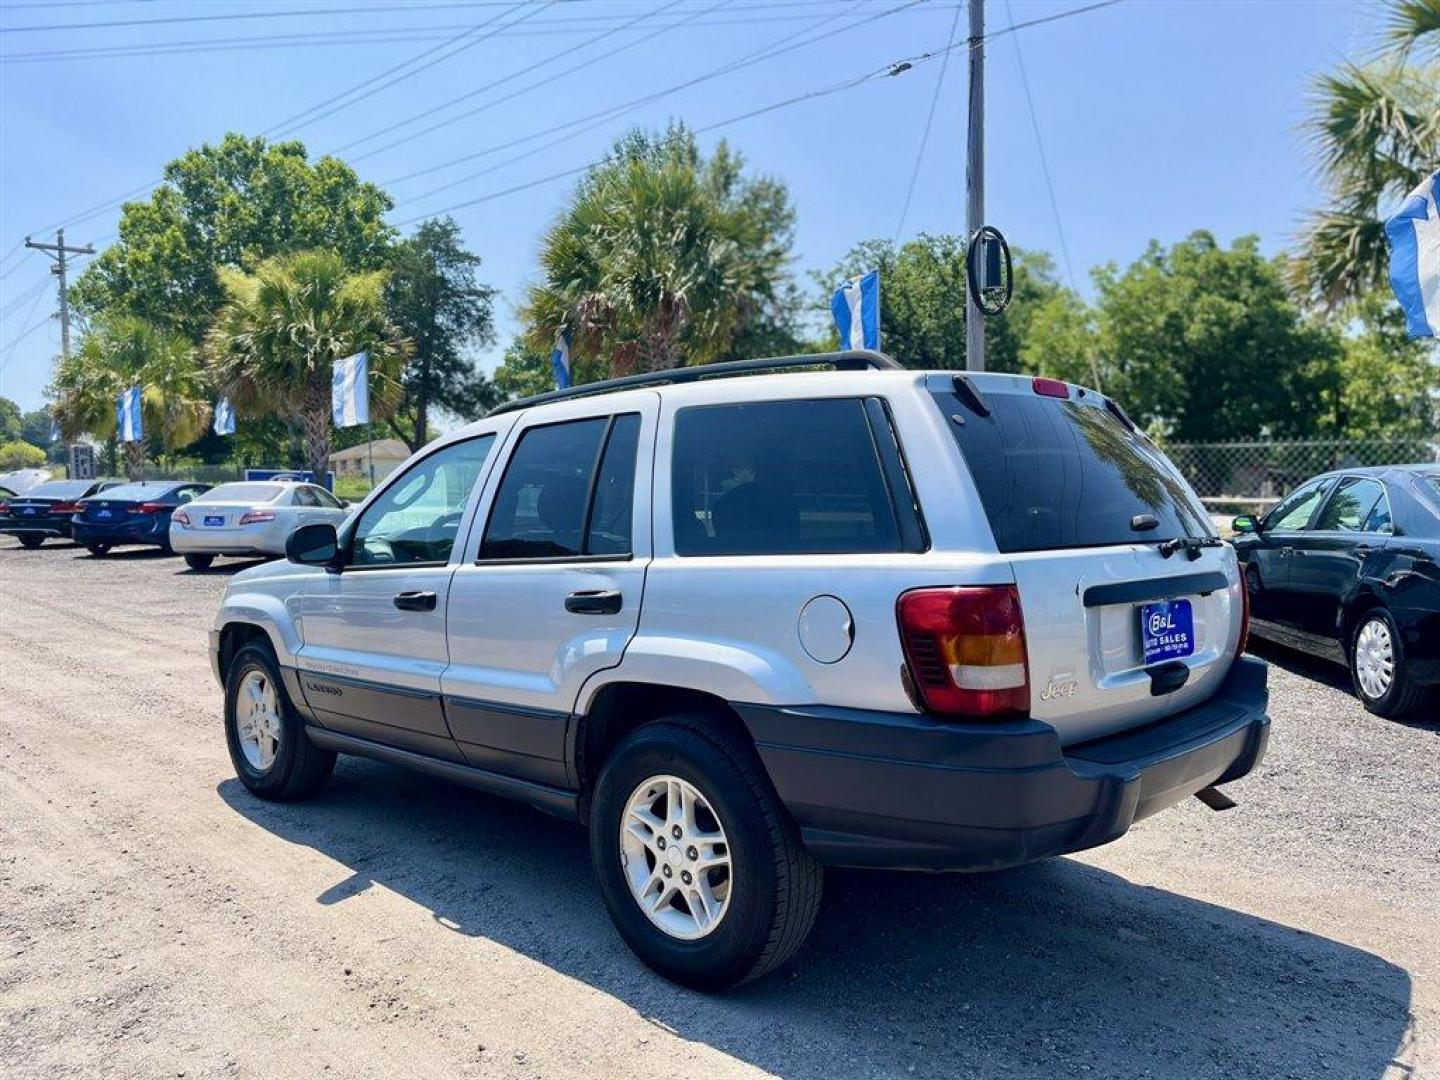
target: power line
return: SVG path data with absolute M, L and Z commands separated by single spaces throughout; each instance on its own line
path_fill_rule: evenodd
M 546 135 L 568 130 L 598 119 L 614 119 L 668 95 L 675 88 L 667 88 L 551 127 L 492 146 L 465 156 L 462 160 L 469 160 L 518 145 Z M 465 175 L 412 196 L 406 201 L 413 202 L 422 201 L 435 195 L 534 156 L 569 140 L 570 136 L 563 135 L 480 170 Z M 828 14 L 803 29 L 734 60 L 684 85 L 729 72 L 809 32 L 817 26 L 831 21 L 833 17 Z M 454 165 L 453 161 L 413 172 L 400 179 L 410 179 Z M 849 16 L 860 4 L 855 1 L 843 13 Z M 387 186 L 399 180 L 384 181 Z
M 1067 243 L 1039 123 L 1024 62 L 1019 35 L 1012 35 L 1019 72 L 1024 92 L 1044 178 L 1046 185 L 1068 279 L 1072 290 L 1077 289 Z M 1010 0 L 1005 0 L 1007 12 L 1013 28 L 1014 18 Z
M 36 294 L 36 298 L 29 311 L 24 322 L 29 325 L 7 344 L 3 361 L 0 361 L 0 373 L 8 366 L 18 344 L 47 322 L 52 317 L 47 314 L 37 323 L 31 324 L 36 308 L 44 294 L 43 290 Z
M 68 60 L 123 59 L 157 56 L 188 56 L 222 52 L 266 51 L 291 48 L 346 47 L 377 43 L 391 45 L 402 42 L 452 41 L 449 31 L 469 28 L 467 23 L 423 26 L 286 34 L 184 39 L 140 44 L 89 46 L 79 48 L 0 53 L 0 65 L 26 64 Z M 678 19 L 668 24 L 670 29 L 686 26 L 742 26 L 805 21 L 812 17 L 806 14 L 776 14 L 730 17 L 751 8 L 727 2 L 723 17 Z M 610 22 L 621 17 L 608 15 L 565 20 L 538 20 L 524 29 L 504 28 L 494 36 L 513 37 L 562 37 L 578 35 L 598 23 Z M 752 5 L 761 9 L 775 5 Z
M 832 21 L 830 16 L 744 56 L 686 80 L 627 101 L 516 139 L 465 154 L 382 182 L 387 185 L 399 183 L 474 160 L 539 137 L 568 129 L 599 119 L 609 119 L 703 83 L 838 35 L 845 34 L 862 26 L 915 7 L 925 0 L 909 0 L 898 5 L 806 38 L 818 25 Z M 471 179 L 495 170 L 487 169 L 462 179 Z
M 362 161 L 489 109 L 590 66 L 595 61 L 586 60 L 567 69 L 532 82 L 507 95 L 497 98 L 353 157 L 352 161 Z M 519 76 L 522 72 L 514 72 L 483 86 L 340 146 L 331 152 L 338 154 L 400 128 L 408 126 L 449 107 L 497 88 Z M 639 23 L 670 10 L 680 0 L 671 0 L 654 11 L 637 15 L 623 25 L 603 31 L 575 47 L 559 50 L 528 66 L 526 70 L 531 70 L 594 45 L 607 38 L 630 29 Z M 606 60 L 669 31 L 667 26 L 642 35 L 608 53 Z M 702 13 L 712 12 L 724 4 L 724 0 L 720 0 Z
M 947 48 L 937 78 L 908 186 L 895 232 L 895 239 L 898 241 L 909 211 L 948 69 L 950 54 L 949 46 L 953 46 L 958 29 L 961 9 L 957 4 L 947 43 Z
M 22 290 L 11 299 L 0 311 L 0 318 L 5 318 L 9 316 L 37 293 L 43 291 L 48 284 L 51 274 L 47 272 L 44 276 Z
M 334 15 L 361 15 L 419 11 L 502 6 L 508 0 L 450 0 L 450 2 L 348 7 L 320 9 L 259 12 L 234 12 L 218 14 L 174 16 L 82 23 L 50 24 L 3 28 L 5 34 L 92 29 L 111 29 L 143 26 L 289 18 L 310 18 Z
M 694 130 L 698 135 L 797 104 L 836 94 L 876 79 L 900 75 L 923 63 L 942 57 L 959 48 L 974 49 L 986 41 L 1026 28 L 1080 15 L 1118 4 L 1122 0 L 1101 0 L 1091 4 L 1020 23 L 981 37 L 975 41 L 952 42 L 942 49 L 902 59 L 868 73 L 739 114 Z M 405 227 L 427 218 L 449 214 L 552 182 L 581 174 L 604 163 L 607 157 L 593 161 L 457 203 L 447 207 L 398 222 L 396 227 Z
M 413 70 L 399 74 L 375 86 L 376 81 L 419 60 L 425 59 L 446 46 L 429 49 L 408 61 L 390 69 L 385 73 L 367 80 L 270 128 L 262 134 L 284 134 L 304 124 L 314 123 L 418 74 L 495 36 L 493 32 L 458 45 L 443 56 L 432 59 Z M 522 0 L 511 5 L 506 11 L 476 28 L 481 29 L 525 6 Z M 520 16 L 511 26 L 522 22 L 558 1 L 546 0 L 543 4 Z M 474 31 L 466 31 L 452 40 L 458 42 Z M 339 101 L 361 89 L 365 91 L 345 101 Z

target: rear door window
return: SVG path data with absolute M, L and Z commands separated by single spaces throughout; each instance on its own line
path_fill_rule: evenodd
M 1028 382 L 1016 380 L 1016 390 L 985 391 L 986 416 L 949 389 L 932 391 L 974 480 L 999 550 L 1004 553 L 1112 545 L 1214 535 L 1207 513 L 1161 452 L 1102 403 L 1042 396 L 1033 392 Z
M 1325 505 L 1314 527 L 1316 531 L 1339 532 L 1365 532 L 1377 505 L 1385 502 L 1384 489 L 1378 482 L 1367 478 L 1348 477 L 1342 480 Z M 1388 524 L 1388 510 L 1381 515 Z
M 913 551 L 921 545 L 916 506 L 908 494 L 898 499 L 888 480 L 880 442 L 899 461 L 889 428 L 877 434 L 864 399 L 810 399 L 685 408 L 676 414 L 672 462 L 672 509 L 675 549 L 678 555 L 820 554 Z M 883 409 L 874 410 L 883 423 Z
M 479 554 L 480 560 L 572 559 L 590 557 L 626 557 L 630 555 L 635 467 L 640 421 L 639 414 L 622 414 L 532 427 L 524 432 L 508 463 L 488 521 Z

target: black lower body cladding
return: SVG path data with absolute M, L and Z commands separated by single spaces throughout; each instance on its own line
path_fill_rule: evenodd
M 1158 722 L 1081 745 L 1062 748 L 1056 730 L 1036 720 L 961 725 L 924 716 L 822 707 L 782 707 L 736 704 L 781 799 L 800 826 L 806 845 L 823 862 L 834 865 L 949 870 L 989 870 L 1098 846 L 1124 834 L 1131 824 L 1212 785 L 1232 781 L 1249 773 L 1263 757 L 1269 733 L 1267 667 L 1261 660 L 1239 658 L 1216 695 L 1202 704 Z

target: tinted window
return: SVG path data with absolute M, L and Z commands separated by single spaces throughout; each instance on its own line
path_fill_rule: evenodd
M 126 501 L 163 500 L 177 490 L 176 485 L 138 482 L 120 485 L 106 490 L 100 496 L 103 500 Z
M 1295 491 L 1272 510 L 1267 517 L 1265 523 L 1266 528 L 1272 530 L 1298 530 L 1306 527 L 1319 502 L 1334 481 L 1328 479 L 1308 483 Z
M 1374 480 L 1350 477 L 1343 480 L 1327 502 L 1313 528 L 1322 531 L 1362 531 L 1378 503 L 1384 501 L 1384 491 L 1380 484 Z
M 616 418 L 608 438 L 595 486 L 584 553 L 598 555 L 618 555 L 631 553 L 635 469 L 640 423 L 639 414 L 627 414 Z
M 1012 552 L 1157 541 L 1176 537 L 1213 535 L 1208 515 L 1162 453 L 1102 405 L 1036 395 L 1025 382 L 1015 391 L 985 392 L 988 417 L 972 409 L 951 392 L 934 393 L 947 418 L 959 415 L 964 423 L 948 422 L 948 427 L 964 455 L 1000 552 Z M 1132 518 L 1152 516 L 1159 524 L 1143 531 L 1132 528 Z
M 72 499 L 84 495 L 92 485 L 91 481 L 53 481 L 40 484 L 26 492 L 25 497 L 64 499 Z
M 479 476 L 495 437 L 491 434 L 448 446 L 420 460 L 385 489 L 358 519 L 352 542 L 352 563 L 359 565 L 422 563 L 443 563 L 449 559 L 467 500 Z
M 862 400 L 855 399 L 768 402 L 688 408 L 677 414 L 673 449 L 672 502 L 676 552 L 681 555 L 707 555 L 892 552 L 902 550 L 901 536 Z
M 523 435 L 510 460 L 487 525 L 480 553 L 481 559 L 544 558 L 569 557 L 580 555 L 590 483 L 610 421 L 604 417 L 530 428 Z
M 320 505 L 312 489 L 302 485 L 295 488 L 293 493 L 292 506 L 312 508 Z
M 266 483 L 238 483 L 221 485 L 206 492 L 195 501 L 208 503 L 233 501 L 261 503 L 273 501 L 284 489 L 277 485 Z
M 329 492 L 323 488 L 307 485 L 306 489 L 313 497 L 316 505 L 323 508 L 336 509 L 341 509 L 340 501 Z

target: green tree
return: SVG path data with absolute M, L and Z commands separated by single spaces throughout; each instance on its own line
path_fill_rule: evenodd
M 722 142 L 708 159 L 702 157 L 693 135 L 680 125 L 657 137 L 634 131 L 618 142 L 606 160 L 583 176 L 568 207 L 541 240 L 541 282 L 529 289 L 523 312 L 529 349 L 547 354 L 561 328 L 569 331 L 575 356 L 600 361 L 594 371 L 603 376 L 655 370 L 728 358 L 747 343 L 787 325 L 788 263 L 795 218 L 784 185 L 774 180 L 745 176 L 743 159 Z
M 500 394 L 485 374 L 477 370 L 467 350 L 489 344 L 493 339 L 492 299 L 495 291 L 477 280 L 481 258 L 463 248 L 458 224 L 449 217 L 423 222 L 412 236 L 397 244 L 391 256 L 387 300 L 392 320 L 414 345 L 414 357 L 404 373 L 402 402 L 387 423 L 414 452 L 428 442 L 433 409 L 439 408 L 463 419 L 475 419 L 497 403 Z
M 332 156 L 310 161 L 298 140 L 275 143 L 231 133 L 218 144 L 192 149 L 165 167 L 163 182 L 147 199 L 125 204 L 119 226 L 119 239 L 93 261 L 75 283 L 70 296 L 78 309 L 88 316 L 130 314 L 177 330 L 199 344 L 226 298 L 220 277 L 223 266 L 252 270 L 262 261 L 278 254 L 317 248 L 333 249 L 353 271 L 382 268 L 395 234 L 383 219 L 393 203 L 380 187 L 360 181 L 350 166 Z
M 1413 189 L 1440 164 L 1440 0 L 1391 0 L 1383 50 L 1368 63 L 1344 62 L 1336 72 L 1318 77 L 1313 86 L 1311 112 L 1305 126 L 1318 170 L 1327 192 L 1328 206 L 1311 214 L 1290 272 L 1299 292 L 1330 307 L 1359 298 L 1368 290 L 1385 287 L 1388 255 L 1382 220 L 1388 210 Z
M 1263 433 L 1279 436 L 1311 435 L 1318 421 L 1316 399 L 1335 385 L 1340 347 L 1337 331 L 1306 319 L 1285 289 L 1283 260 L 1270 260 L 1259 254 L 1257 237 L 1243 237 L 1226 250 L 1207 232 L 1196 232 L 1168 249 L 1155 242 L 1123 274 L 1113 264 L 1096 270 L 1099 365 L 1106 393 L 1115 396 L 1141 425 L 1158 427 L 1177 441 L 1252 438 Z
M 402 378 L 411 347 L 388 316 L 385 300 L 387 271 L 351 273 L 340 253 L 314 251 L 276 257 L 261 264 L 253 275 L 234 270 L 222 271 L 222 283 L 229 298 L 207 339 L 207 352 L 217 386 L 230 398 L 239 414 L 270 411 L 291 419 L 304 431 L 306 466 L 321 476 L 326 471 L 331 450 L 331 386 L 334 361 L 364 350 L 370 357 L 370 404 L 372 420 L 390 416 L 402 396 Z
M 47 461 L 45 453 L 28 442 L 13 439 L 0 444 L 0 471 L 10 471 L 43 466 Z
M 23 413 L 15 401 L 0 395 L 0 441 L 7 442 L 21 438 L 23 429 Z
M 1440 358 L 1430 343 L 1409 339 L 1399 307 L 1378 291 L 1340 310 L 1345 329 L 1335 379 L 1318 408 L 1320 432 L 1327 435 L 1360 438 L 1424 438 L 1436 432 L 1436 402 L 1440 402 Z
M 816 309 L 825 318 L 827 345 L 835 348 L 839 337 L 831 322 L 830 301 L 835 290 L 845 280 L 872 269 L 880 271 L 882 350 L 909 368 L 959 370 L 965 368 L 965 314 L 966 292 L 965 241 L 959 236 L 923 234 L 901 245 L 885 239 L 866 240 L 856 245 L 835 267 L 814 277 L 820 290 Z M 1036 252 L 1014 252 L 1015 284 L 1011 306 L 999 316 L 986 319 L 987 369 L 1004 372 L 1028 370 L 1022 348 L 1032 321 L 1043 307 L 1064 296 L 1078 303 L 1078 298 L 1058 284 L 1050 256 Z
M 55 418 L 64 437 L 73 440 L 86 433 L 105 440 L 116 432 L 116 400 L 128 387 L 141 386 L 142 424 L 147 440 L 124 444 L 128 476 L 141 476 L 150 441 L 170 454 L 195 441 L 205 429 L 211 412 L 211 394 L 208 380 L 191 343 L 180 333 L 131 316 L 121 316 L 94 323 L 70 358 L 60 361 L 49 391 Z
M 49 409 L 36 409 L 22 414 L 19 438 L 43 450 L 49 450 L 52 419 Z
M 529 348 L 523 338 L 516 338 L 507 348 L 495 372 L 494 384 L 503 401 L 529 397 L 556 389 L 550 353 Z M 572 360 L 572 377 L 576 383 L 593 381 L 606 376 L 600 372 L 602 365 L 588 358 L 577 357 Z

